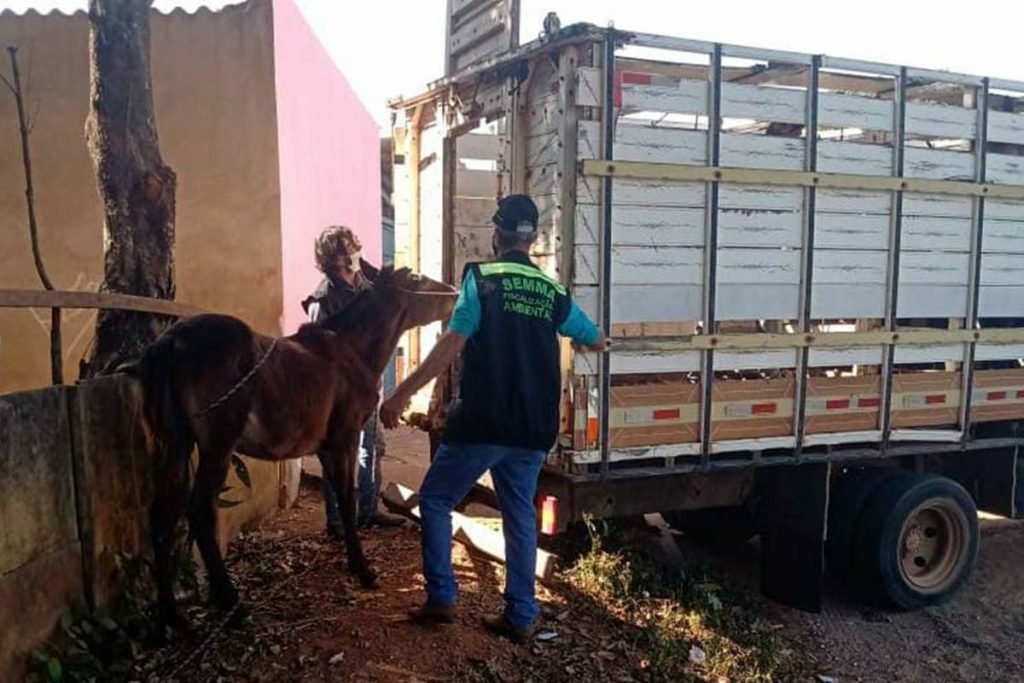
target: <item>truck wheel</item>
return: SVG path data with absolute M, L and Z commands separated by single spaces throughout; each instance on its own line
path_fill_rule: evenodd
M 716 547 L 725 548 L 738 546 L 750 540 L 757 532 L 755 520 L 749 510 L 742 505 L 692 510 L 663 512 L 662 516 L 669 525 L 697 542 Z
M 948 478 L 932 475 L 895 478 L 882 484 L 869 499 L 855 533 L 853 548 L 857 571 L 856 580 L 863 594 L 871 600 L 886 602 L 907 610 L 940 604 L 953 595 L 969 578 L 977 557 L 980 535 L 975 504 L 963 487 Z
M 836 578 L 845 583 L 851 582 L 854 534 L 867 501 L 880 485 L 896 477 L 914 476 L 899 468 L 883 467 L 874 467 L 854 470 L 842 475 L 837 481 L 831 493 L 826 544 L 826 557 L 830 571 Z

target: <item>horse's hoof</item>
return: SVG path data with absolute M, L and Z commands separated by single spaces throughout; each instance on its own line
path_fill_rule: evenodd
M 376 573 L 371 570 L 368 570 L 359 572 L 359 580 L 363 588 L 370 589 L 375 589 L 379 588 L 379 581 Z

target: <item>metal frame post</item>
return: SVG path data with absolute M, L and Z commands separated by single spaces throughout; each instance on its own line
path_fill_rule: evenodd
M 898 189 L 893 192 L 890 226 L 889 252 L 885 330 L 892 332 L 896 330 L 899 281 L 903 202 L 904 190 Z M 904 175 L 906 107 L 908 90 L 906 67 L 901 67 L 899 75 L 896 79 L 896 95 L 894 103 L 893 175 L 900 178 Z M 888 448 L 891 431 L 891 410 L 895 352 L 895 343 L 885 346 L 882 370 L 882 381 L 880 409 L 880 424 L 882 435 L 880 451 L 883 456 Z
M 970 273 L 965 329 L 974 331 L 978 326 L 978 308 L 982 262 L 985 198 L 980 195 L 974 198 L 972 229 Z M 977 112 L 977 129 L 975 141 L 975 182 L 982 183 L 986 182 L 987 164 L 987 154 L 989 81 L 986 77 L 975 91 L 975 105 Z M 973 393 L 973 379 L 976 349 L 976 341 L 970 341 L 965 344 L 965 353 L 962 371 L 961 410 L 959 417 L 963 442 L 970 439 L 970 422 Z
M 720 185 L 718 179 L 708 182 L 704 248 L 704 295 L 703 318 L 705 334 L 715 334 L 716 321 L 717 253 Z M 711 56 L 711 72 L 708 123 L 708 164 L 715 169 L 720 166 L 721 137 L 722 45 L 715 43 Z M 709 469 L 712 440 L 712 415 L 714 375 L 714 350 L 708 349 L 703 351 L 701 380 L 702 386 L 701 425 L 701 469 Z
M 812 186 L 804 188 L 804 211 L 801 272 L 801 294 L 799 328 L 801 334 L 810 334 L 816 218 L 816 187 Z M 821 57 L 816 54 L 812 59 L 808 79 L 805 163 L 805 170 L 812 173 L 817 171 L 817 149 L 819 88 Z M 799 461 L 801 457 L 806 419 L 806 402 L 810 348 L 805 346 L 799 350 L 795 375 L 796 379 L 795 396 L 795 455 Z
M 612 246 L 613 195 L 613 177 L 609 175 L 602 179 L 602 199 L 603 205 L 601 243 L 601 323 L 606 339 L 611 336 Z M 603 110 L 602 117 L 604 158 L 610 162 L 614 159 L 615 111 L 615 55 L 616 33 L 610 27 L 606 33 L 603 58 L 604 84 Z M 602 478 L 607 477 L 610 459 L 610 400 L 611 378 L 611 354 L 608 348 L 601 353 L 600 366 L 600 396 L 599 441 L 601 456 L 600 474 Z

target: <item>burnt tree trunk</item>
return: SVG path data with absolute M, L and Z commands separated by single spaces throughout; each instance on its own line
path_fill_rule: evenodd
M 151 0 L 90 0 L 90 112 L 86 127 L 87 142 L 96 170 L 99 192 L 104 209 L 104 279 L 99 291 L 173 300 L 175 293 L 174 264 L 173 259 L 176 175 L 163 161 L 159 148 L 151 84 L 149 16 Z M 82 366 L 83 377 L 113 372 L 121 363 L 137 358 L 168 324 L 168 319 L 150 314 L 101 309 L 97 321 L 95 342 L 88 363 Z

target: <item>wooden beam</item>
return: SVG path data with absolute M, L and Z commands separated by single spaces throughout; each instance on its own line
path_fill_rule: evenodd
M 175 301 L 128 295 L 95 292 L 48 290 L 0 289 L 0 308 L 67 308 L 117 310 L 143 312 L 178 317 L 184 317 L 204 312 L 202 308 L 189 304 Z
M 506 561 L 503 535 L 499 530 L 493 529 L 457 512 L 452 512 L 452 523 L 453 537 L 464 545 L 477 550 L 502 563 Z M 382 500 L 393 511 L 404 515 L 418 522 L 421 519 L 418 494 L 405 486 L 390 482 L 382 495 Z M 535 575 L 540 581 L 549 581 L 553 578 L 557 557 L 543 550 L 538 547 Z
M 777 170 L 717 167 L 679 164 L 612 161 L 600 159 L 582 161 L 582 172 L 588 176 L 683 182 L 724 182 L 780 186 L 815 187 L 876 191 L 899 191 L 960 196 L 978 196 L 1011 199 L 1024 199 L 1024 186 L 999 185 L 961 181 L 934 180 L 897 177 Z

